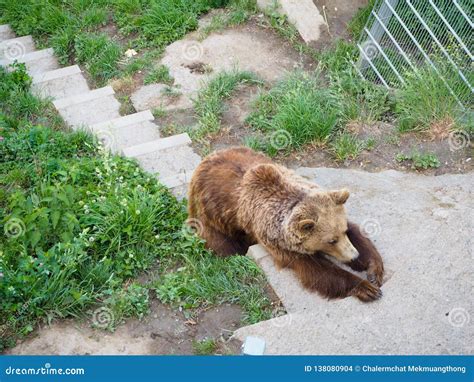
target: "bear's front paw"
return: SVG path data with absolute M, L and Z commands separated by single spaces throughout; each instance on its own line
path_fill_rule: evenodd
M 381 263 L 377 263 L 375 264 L 371 264 L 368 269 L 367 272 L 367 278 L 369 282 L 379 287 L 382 285 L 383 281 L 384 271 L 383 264 Z
M 366 280 L 363 280 L 353 289 L 352 294 L 364 302 L 369 302 L 374 301 L 382 297 L 382 292 L 379 287 Z

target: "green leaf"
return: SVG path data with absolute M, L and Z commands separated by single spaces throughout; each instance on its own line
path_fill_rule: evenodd
M 30 243 L 32 248 L 36 247 L 36 246 L 40 240 L 41 239 L 41 235 L 40 231 L 36 230 L 35 230 L 31 232 L 29 236 L 30 236 Z
M 60 211 L 56 210 L 52 212 L 51 217 L 52 225 L 54 230 L 56 228 L 61 215 Z

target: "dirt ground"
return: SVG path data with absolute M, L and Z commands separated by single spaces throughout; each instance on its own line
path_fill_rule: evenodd
M 234 330 L 241 326 L 242 312 L 239 306 L 227 304 L 201 311 L 194 319 L 186 318 L 183 312 L 164 305 L 155 299 L 151 304 L 151 313 L 141 320 L 137 319 L 127 320 L 125 324 L 119 325 L 114 333 L 92 328 L 90 322 L 86 321 L 64 320 L 47 327 L 37 330 L 32 336 L 18 344 L 15 348 L 9 350 L 6 354 L 29 354 L 80 355 L 99 354 L 103 355 L 138 354 L 194 354 L 193 341 L 201 341 L 207 339 L 215 340 L 216 344 L 215 354 L 239 354 L 241 344 L 236 341 L 227 341 Z
M 339 38 L 349 39 L 349 34 L 347 30 L 347 25 L 360 8 L 364 7 L 368 4 L 368 0 L 313 0 L 314 3 L 323 16 L 327 24 L 327 28 L 321 28 L 322 33 L 320 39 L 311 45 L 315 48 L 318 49 L 324 48 Z

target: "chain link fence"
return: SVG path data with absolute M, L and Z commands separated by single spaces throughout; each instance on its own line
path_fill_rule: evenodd
M 432 70 L 437 74 L 452 95 L 463 108 L 471 108 L 474 103 L 474 62 L 473 58 L 474 44 L 474 31 L 473 24 L 474 0 L 377 0 L 358 43 L 360 57 L 357 68 L 365 79 L 382 84 L 387 87 L 398 87 L 404 84 L 407 76 L 425 68 Z

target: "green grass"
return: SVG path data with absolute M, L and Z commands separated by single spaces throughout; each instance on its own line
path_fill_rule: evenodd
M 412 131 L 425 131 L 435 124 L 445 121 L 452 122 L 453 128 L 465 129 L 469 128 L 463 119 L 464 111 L 450 92 L 439 76 L 432 67 L 425 65 L 419 69 L 416 73 L 409 73 L 406 77 L 406 84 L 397 91 L 397 99 L 395 111 L 398 121 L 398 125 L 401 132 Z M 456 86 L 455 77 L 451 72 L 450 79 L 450 86 L 461 90 L 463 86 Z M 443 70 L 443 74 L 448 74 L 448 70 Z M 463 92 L 470 91 L 466 88 Z M 467 94 L 463 98 L 469 98 Z
M 441 164 L 439 160 L 435 154 L 431 153 L 421 153 L 415 152 L 408 155 L 404 154 L 398 154 L 396 157 L 397 162 L 406 162 L 411 163 L 411 168 L 415 170 L 426 170 L 430 168 L 439 168 Z
M 118 74 L 118 61 L 122 54 L 120 46 L 104 34 L 87 33 L 83 33 L 76 36 L 74 41 L 75 59 L 77 63 L 82 64 L 99 85 L 103 85 L 110 79 L 114 77 Z
M 191 131 L 192 138 L 197 139 L 201 139 L 211 134 L 218 132 L 221 128 L 220 119 L 224 110 L 224 101 L 230 97 L 238 85 L 247 84 L 263 84 L 254 74 L 247 71 L 240 71 L 235 70 L 228 72 L 222 72 L 208 81 L 208 82 L 198 94 L 194 102 L 195 111 L 198 118 L 198 127 Z
M 170 74 L 169 71 L 168 67 L 164 65 L 159 65 L 151 70 L 145 77 L 144 79 L 144 83 L 145 85 L 155 83 L 161 83 L 171 85 L 173 84 L 174 80 Z
M 334 158 L 338 161 L 344 161 L 348 159 L 353 159 L 357 158 L 360 153 L 366 148 L 366 143 L 348 133 L 344 133 L 339 135 L 331 142 L 330 149 L 333 154 Z
M 212 355 L 216 352 L 218 347 L 216 341 L 213 339 L 204 339 L 200 341 L 193 341 L 192 346 L 193 346 L 193 350 L 195 355 Z
M 357 39 L 361 36 L 362 31 L 365 26 L 375 4 L 377 0 L 369 0 L 367 6 L 360 8 L 358 11 L 350 21 L 348 25 L 348 29 L 353 39 Z
M 151 288 L 161 300 L 190 309 L 226 302 L 240 304 L 244 309 L 247 323 L 270 316 L 270 304 L 264 293 L 265 279 L 256 265 L 246 257 L 219 258 L 205 249 L 203 241 L 184 229 L 187 216 L 185 204 L 176 200 L 155 178 L 143 172 L 135 162 L 108 153 L 89 135 L 83 132 L 69 132 L 50 110 L 48 104 L 33 97 L 29 92 L 31 82 L 23 66 L 19 65 L 10 73 L 0 68 L 0 262 L 1 284 L 0 349 L 13 345 L 16 339 L 31 332 L 38 322 L 48 322 L 59 317 L 81 317 L 101 328 L 112 330 L 126 318 L 132 315 L 140 317 L 147 314 Z M 156 269 L 158 263 L 159 277 L 150 285 L 129 282 L 147 269 Z M 114 318 L 104 325 L 91 319 L 97 312 L 110 314 Z
M 247 21 L 249 17 L 257 12 L 256 0 L 235 0 L 230 2 L 228 8 L 224 13 L 218 14 L 213 16 L 209 24 L 200 29 L 199 39 L 203 39 L 213 32 L 215 32 L 231 26 L 239 25 Z
M 329 88 L 325 87 L 320 77 L 316 75 L 311 75 L 301 72 L 294 72 L 284 79 L 268 92 L 263 92 L 254 102 L 252 112 L 247 119 L 247 123 L 252 127 L 263 132 L 267 136 L 268 142 L 264 144 L 269 155 L 274 155 L 280 151 L 288 152 L 293 149 L 297 149 L 310 142 L 326 142 L 335 131 L 341 119 L 343 106 L 340 97 Z
M 101 0 L 97 1 L 85 0 L 74 0 L 63 2 L 52 0 L 25 0 L 20 2 L 12 1 L 0 1 L 0 23 L 9 23 L 18 35 L 32 34 L 41 47 L 52 46 L 63 65 L 76 62 L 84 66 L 97 86 L 101 86 L 111 79 L 121 74 L 128 75 L 149 66 L 150 57 L 143 57 L 150 52 L 152 57 L 159 55 L 167 44 L 181 38 L 188 32 L 197 28 L 199 16 L 213 8 L 223 7 L 231 3 L 231 18 L 229 22 L 238 23 L 240 18 L 242 22 L 254 1 L 238 0 L 231 1 L 223 0 Z M 129 47 L 141 51 L 139 56 L 126 60 L 123 54 Z M 104 32 L 105 25 L 113 32 Z

